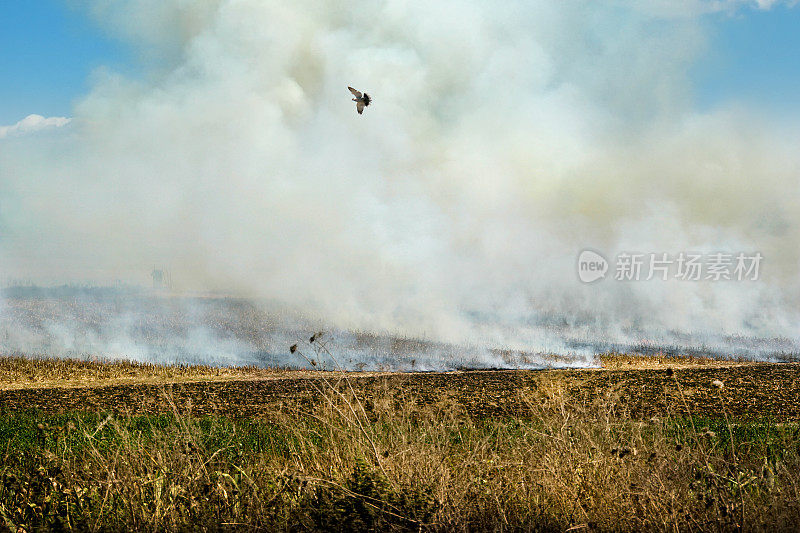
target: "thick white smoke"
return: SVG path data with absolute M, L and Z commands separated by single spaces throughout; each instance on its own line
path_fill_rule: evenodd
M 142 71 L 133 78 L 107 71 L 95 72 L 92 91 L 77 103 L 72 123 L 60 129 L 0 139 L 0 259 L 6 276 L 42 281 L 141 281 L 154 265 L 168 266 L 178 287 L 189 290 L 216 290 L 295 305 L 333 326 L 425 336 L 446 341 L 558 352 L 581 351 L 580 343 L 658 343 L 741 350 L 731 337 L 788 338 L 791 351 L 800 337 L 797 311 L 800 207 L 800 131 L 741 103 L 696 111 L 688 72 L 706 49 L 705 12 L 734 9 L 745 2 L 710 2 L 478 1 L 268 2 L 257 0 L 99 0 L 82 3 L 107 29 L 141 51 Z M 762 252 L 762 278 L 755 282 L 647 282 L 580 284 L 575 267 L 578 252 L 589 246 L 612 258 L 617 252 Z M 358 117 L 346 85 L 370 92 L 375 103 Z

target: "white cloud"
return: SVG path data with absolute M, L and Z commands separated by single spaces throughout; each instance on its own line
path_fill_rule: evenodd
M 796 6 L 798 4 L 798 0 L 738 0 L 743 4 L 762 10 L 768 10 L 774 7 L 781 5 L 791 8 Z
M 638 11 L 660 17 L 694 17 L 707 14 L 719 13 L 742 14 L 751 9 L 768 10 L 781 5 L 791 8 L 798 4 L 798 0 L 617 0 L 619 4 Z
M 71 122 L 71 118 L 61 117 L 50 117 L 46 118 L 37 114 L 31 114 L 13 125 L 7 126 L 0 126 L 0 139 L 11 136 L 28 134 L 47 129 L 58 128 L 65 126 Z
M 786 1 L 782 2 L 781 0 L 754 0 L 754 2 L 759 9 L 764 10 L 768 10 L 775 6 L 779 4 L 784 4 L 792 6 L 797 2 L 791 1 Z

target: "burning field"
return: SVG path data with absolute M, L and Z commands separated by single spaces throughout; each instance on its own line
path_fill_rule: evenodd
M 63 0 L 47 2 L 5 2 L 0 9 L 0 69 L 7 80 L 0 110 L 0 533 L 46 531 L 428 531 L 443 532 L 800 531 L 800 108 L 797 104 L 800 0 L 715 0 L 608 2 L 272 2 L 260 0 Z
M 572 323 L 564 317 L 545 315 L 531 317 L 528 324 L 520 324 L 503 344 L 480 335 L 479 330 L 471 341 L 450 342 L 437 338 L 410 335 L 402 331 L 348 329 L 275 301 L 235 298 L 230 296 L 173 294 L 132 288 L 74 287 L 67 286 L 54 288 L 18 287 L 4 289 L 0 303 L 0 353 L 106 361 L 123 360 L 157 364 L 323 370 L 416 372 L 494 369 L 597 368 L 599 353 L 636 353 L 651 356 L 668 355 L 768 361 L 798 360 L 798 345 L 792 339 L 733 336 L 708 336 L 671 333 L 650 335 L 632 329 L 602 336 L 580 321 Z M 330 349 L 307 359 L 287 349 L 297 342 L 314 351 L 307 341 L 314 332 L 321 332 Z M 490 329 L 491 317 L 475 317 L 479 324 Z
M 539 350 L 510 349 L 479 343 L 452 344 L 435 339 L 412 338 L 397 332 L 371 332 L 330 327 L 324 320 L 299 313 L 297 309 L 271 302 L 210 295 L 173 295 L 133 289 L 64 287 L 45 289 L 18 287 L 5 291 L 0 318 L 0 351 L 35 356 L 49 356 L 101 360 L 130 360 L 149 363 L 308 369 L 366 371 L 443 371 L 465 369 L 576 367 L 597 366 L 593 353 L 584 346 L 561 356 Z M 289 351 L 290 346 L 323 330 L 334 352 L 318 354 L 313 362 Z
M 47 413 L 80 410 L 157 414 L 169 406 L 196 416 L 259 417 L 282 405 L 311 405 L 320 400 L 318 382 L 345 375 L 350 388 L 366 399 L 392 390 L 418 405 L 433 405 L 446 397 L 475 417 L 523 417 L 530 393 L 557 385 L 582 405 L 603 398 L 610 400 L 615 411 L 638 419 L 688 414 L 717 415 L 722 410 L 734 417 L 769 417 L 782 421 L 800 420 L 800 362 L 786 355 L 780 363 L 706 357 L 641 345 L 634 356 L 615 353 L 558 355 L 451 345 L 439 342 L 343 330 L 319 331 L 323 324 L 287 309 L 230 298 L 182 297 L 105 289 L 20 289 L 5 295 L 0 345 L 5 356 L 0 384 L 4 410 L 37 409 Z M 347 370 L 347 374 L 330 373 L 335 370 Z

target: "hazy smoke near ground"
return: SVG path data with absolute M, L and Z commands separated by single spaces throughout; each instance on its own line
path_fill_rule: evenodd
M 219 291 L 296 306 L 331 327 L 395 333 L 444 341 L 557 353 L 583 353 L 618 345 L 658 344 L 766 356 L 773 351 L 799 351 L 800 163 L 798 123 L 769 117 L 752 105 L 732 103 L 699 112 L 693 102 L 689 71 L 706 50 L 707 18 L 712 11 L 750 9 L 746 2 L 560 2 L 384 1 L 357 5 L 303 0 L 287 4 L 254 0 L 98 0 L 78 3 L 111 32 L 132 44 L 141 55 L 142 71 L 132 78 L 108 71 L 95 72 L 92 91 L 77 103 L 72 122 L 27 135 L 0 138 L 0 259 L 5 277 L 41 282 L 145 282 L 153 266 L 168 267 L 178 289 Z M 762 252 L 761 279 L 749 282 L 613 281 L 582 285 L 576 274 L 577 254 L 587 246 L 605 253 Z M 371 93 L 375 103 L 358 117 L 347 84 Z

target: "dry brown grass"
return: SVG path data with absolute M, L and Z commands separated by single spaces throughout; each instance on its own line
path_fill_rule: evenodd
M 436 404 L 421 405 L 398 390 L 387 388 L 367 403 L 345 382 L 317 381 L 316 386 L 324 401 L 310 412 L 292 407 L 277 408 L 262 422 L 191 418 L 175 408 L 171 416 L 150 418 L 102 415 L 92 418 L 53 418 L 30 430 L 32 443 L 25 455 L 5 451 L 0 492 L 0 512 L 8 528 L 22 526 L 24 532 L 41 526 L 96 530 L 266 529 L 271 530 L 408 530 L 659 531 L 692 530 L 715 531 L 795 530 L 800 524 L 800 463 L 797 427 L 769 426 L 749 433 L 721 418 L 709 428 L 699 418 L 633 421 L 619 406 L 613 391 L 588 403 L 577 402 L 559 383 L 519 394 L 530 410 L 525 420 L 475 420 L 446 397 Z
M 654 354 L 650 355 L 621 353 L 607 353 L 599 356 L 600 366 L 604 369 L 657 369 L 703 367 L 727 367 L 741 365 L 755 364 L 754 362 L 738 358 L 724 359 L 690 355 Z
M 40 387 L 73 387 L 142 384 L 159 384 L 252 379 L 301 378 L 322 376 L 321 372 L 278 368 L 266 368 L 251 366 L 227 366 L 158 364 L 125 360 L 108 360 L 100 358 L 83 359 L 50 357 L 46 356 L 34 357 L 27 355 L 2 355 L 0 359 L 0 390 Z M 649 356 L 633 354 L 604 354 L 599 357 L 601 368 L 630 370 L 699 367 L 726 367 L 737 365 L 754 364 L 745 361 L 723 360 L 692 356 Z M 368 376 L 383 375 L 387 372 L 349 372 L 350 376 Z
M 252 366 L 228 366 L 159 364 L 121 359 L 86 358 L 82 359 L 26 355 L 0 355 L 0 390 L 99 387 L 116 386 L 157 385 L 228 381 L 286 379 L 303 379 L 318 378 L 331 374 L 331 371 L 278 368 L 267 368 Z M 347 371 L 348 377 L 369 377 L 403 374 L 384 371 Z
M 74 387 L 143 384 L 159 384 L 254 379 L 278 379 L 286 377 L 302 378 L 318 376 L 320 372 L 249 366 L 169 365 L 123 360 L 83 359 L 45 357 L 31 358 L 30 356 L 6 355 L 0 357 L 0 390 L 53 387 Z
M 276 370 L 228 367 L 215 367 L 200 365 L 177 366 L 135 362 L 122 360 L 115 361 L 66 359 L 44 357 L 35 359 L 19 356 L 2 356 L 0 360 L 0 389 L 31 387 L 66 386 L 77 386 L 130 383 L 167 382 L 250 377 L 267 377 L 279 374 Z

